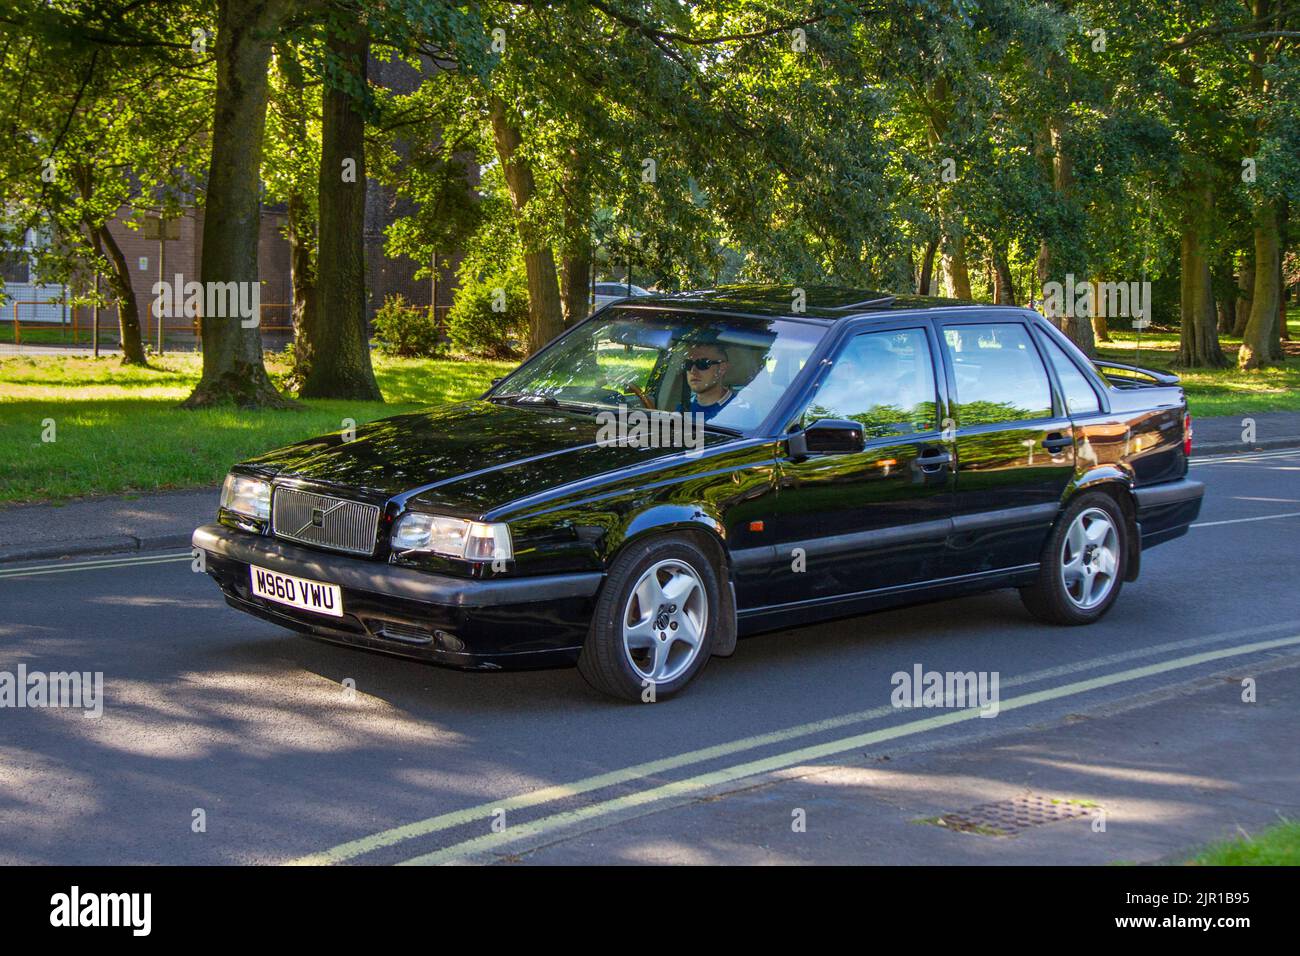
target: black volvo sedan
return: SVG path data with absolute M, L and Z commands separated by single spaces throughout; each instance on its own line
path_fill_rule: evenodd
M 235 466 L 223 486 L 217 522 L 197 529 L 192 539 L 230 606 L 325 639 L 463 668 L 492 669 L 575 664 L 593 687 L 626 699 L 652 701 L 688 685 L 712 656 L 733 654 L 738 636 L 925 600 L 1014 586 L 1032 615 L 1057 625 L 1091 624 L 1112 608 L 1124 583 L 1136 580 L 1144 549 L 1184 534 L 1199 512 L 1203 486 L 1187 478 L 1192 423 L 1175 376 L 1089 361 L 1047 320 L 1024 309 L 855 292 L 819 292 L 798 312 L 790 289 L 740 287 L 612 303 L 556 339 L 476 400 L 405 414 L 289 446 Z

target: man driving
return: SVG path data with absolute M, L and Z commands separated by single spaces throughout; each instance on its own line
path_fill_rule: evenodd
M 736 397 L 736 391 L 724 383 L 730 368 L 727 351 L 718 344 L 694 344 L 688 351 L 684 360 L 687 376 L 687 383 L 692 394 L 687 408 L 679 406 L 678 411 L 704 415 L 706 422 L 714 417 Z

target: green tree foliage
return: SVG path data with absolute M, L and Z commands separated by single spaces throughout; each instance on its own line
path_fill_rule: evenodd
M 294 268 L 297 384 L 323 396 L 372 394 L 363 334 L 364 272 L 358 261 L 364 181 L 346 188 L 333 167 L 344 157 L 394 191 L 404 211 L 384 237 L 387 254 L 412 258 L 426 276 L 436 258 L 462 251 L 463 342 L 475 349 L 536 348 L 585 313 L 588 286 L 602 268 L 666 290 L 746 280 L 943 292 L 956 298 L 1043 303 L 1045 283 L 1150 280 L 1159 291 L 1154 321 L 1181 328 L 1183 365 L 1222 365 L 1221 328 L 1245 334 L 1238 361 L 1248 369 L 1281 361 L 1282 264 L 1295 245 L 1289 221 L 1300 191 L 1300 8 L 1291 0 L 735 0 L 486 0 L 474 4 L 425 0 L 140 0 L 12 0 L 0 23 L 0 115 L 7 137 L 0 178 L 7 227 L 41 226 L 59 237 L 42 268 L 51 277 L 94 266 L 120 284 L 124 266 L 97 229 L 124 203 L 149 208 L 189 194 L 206 206 L 203 280 L 256 281 L 258 202 L 285 203 Z M 205 374 L 193 402 L 279 402 L 262 369 L 258 330 L 205 322 Z M 1062 314 L 1051 316 L 1085 350 L 1127 318 Z M 482 313 L 486 290 L 511 289 L 507 313 Z M 378 83 L 372 63 L 404 63 L 406 80 Z M 49 156 L 66 159 L 55 182 L 38 177 Z M 515 328 L 519 288 L 526 290 L 527 326 Z M 201 51 L 191 46 L 195 27 L 207 31 Z
M 517 357 L 527 342 L 529 327 L 529 294 L 527 278 L 522 269 L 516 268 L 483 276 L 463 275 L 456 301 L 448 315 L 448 336 L 453 347 L 458 351 L 482 357 L 503 359 Z
M 189 4 L 144 4 L 129 16 L 108 6 L 72 0 L 60 3 L 17 2 L 0 21 L 0 124 L 6 145 L 0 153 L 0 245 L 18 247 L 29 229 L 49 238 L 36 262 L 35 279 L 87 288 L 94 273 L 102 274 L 117 306 L 124 363 L 145 365 L 140 319 L 151 303 L 138 301 L 132 289 L 130 266 L 106 224 L 123 214 L 134 229 L 148 216 L 177 216 L 198 190 L 192 174 L 203 162 L 213 74 L 211 54 L 191 31 L 204 21 L 204 10 Z
M 433 358 L 445 351 L 443 336 L 430 309 L 413 306 L 400 293 L 386 297 L 383 305 L 376 313 L 373 323 L 374 340 L 376 349 L 385 354 L 406 357 Z

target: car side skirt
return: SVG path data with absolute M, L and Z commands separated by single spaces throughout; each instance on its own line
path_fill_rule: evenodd
M 804 600 L 785 604 L 756 607 L 740 610 L 738 614 L 738 629 L 741 636 L 855 615 L 871 611 L 962 596 L 1000 588 L 1025 586 L 1033 582 L 1039 568 L 1038 562 L 1008 568 L 937 579 L 918 583 Z

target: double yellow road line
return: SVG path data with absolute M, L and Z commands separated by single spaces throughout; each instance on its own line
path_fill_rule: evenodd
M 124 554 L 117 556 L 107 556 L 98 559 L 77 561 L 63 561 L 53 564 L 14 568 L 0 568 L 0 579 L 9 578 L 17 578 L 70 572 L 102 570 L 139 565 L 149 565 L 171 563 L 194 560 L 191 551 L 180 552 Z
M 403 865 L 427 865 L 474 861 L 511 844 L 542 839 L 582 825 L 624 817 L 655 804 L 686 800 L 718 787 L 816 761 L 880 743 L 930 732 L 978 718 L 979 709 L 956 710 L 751 760 L 517 824 L 508 823 L 510 812 L 546 805 L 610 787 L 634 783 L 657 774 L 897 713 L 896 709 L 886 706 L 737 740 L 442 814 L 367 836 L 290 862 L 295 865 L 337 864 L 394 845 L 469 824 L 486 824 L 505 812 L 508 825 L 499 832 L 490 832 L 405 860 Z M 1104 688 L 1243 655 L 1300 646 L 1300 634 L 1209 650 L 1037 691 L 1000 701 L 1001 713 L 1072 697 Z M 1044 679 L 1043 675 L 1094 669 L 1120 658 L 1146 656 L 1163 652 L 1159 646 L 1060 667 L 1002 682 L 1006 686 Z M 1176 648 L 1295 627 L 1295 621 L 1164 646 Z

